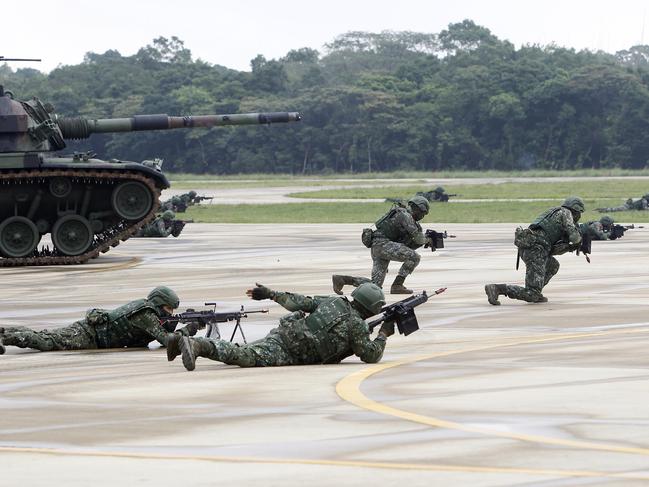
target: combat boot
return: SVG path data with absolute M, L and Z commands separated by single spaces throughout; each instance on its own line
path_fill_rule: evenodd
M 175 333 L 168 334 L 168 339 L 166 347 L 167 347 L 167 357 L 168 361 L 173 361 L 176 357 L 182 353 L 180 345 L 181 341 L 182 335 Z
M 201 356 L 205 357 L 209 357 L 211 352 L 213 351 L 213 346 L 208 339 L 202 338 L 195 339 L 185 336 L 181 336 L 180 347 L 182 354 L 182 358 L 183 364 L 188 371 L 191 371 L 195 369 L 196 358 Z
M 342 289 L 345 285 L 353 285 L 353 279 L 351 276 L 339 275 L 334 274 L 332 277 L 333 289 L 335 293 L 341 295 L 343 294 Z
M 390 293 L 393 294 L 412 294 L 413 290 L 409 289 L 404 286 L 405 276 L 397 276 L 391 286 Z
M 484 288 L 486 294 L 488 298 L 488 302 L 493 305 L 499 305 L 501 304 L 498 299 L 500 295 L 506 295 L 506 284 L 487 284 Z

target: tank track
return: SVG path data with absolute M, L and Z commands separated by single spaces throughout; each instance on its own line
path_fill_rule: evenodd
M 8 173 L 0 173 L 0 187 L 5 184 L 35 181 L 58 176 L 77 178 L 83 180 L 135 180 L 141 182 L 147 186 L 155 197 L 150 211 L 143 219 L 131 224 L 124 221 L 96 235 L 92 246 L 85 253 L 75 256 L 51 255 L 55 252 L 44 250 L 36 250 L 34 254 L 28 257 L 12 258 L 0 257 L 0 267 L 66 265 L 81 264 L 106 252 L 132 236 L 142 227 L 154 219 L 156 211 L 159 207 L 160 190 L 152 179 L 136 172 L 103 170 L 99 171 L 78 171 L 61 169 L 63 170 L 27 170 Z

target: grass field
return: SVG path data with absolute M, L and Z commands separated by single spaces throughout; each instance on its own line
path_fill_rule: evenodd
M 630 196 L 637 198 L 649 192 L 649 181 L 631 178 L 625 179 L 606 179 L 600 180 L 585 180 L 546 182 L 511 182 L 488 184 L 444 185 L 447 193 L 457 193 L 459 199 L 542 198 L 553 198 L 562 199 L 569 195 L 578 195 L 584 198 L 594 198 L 608 200 L 607 206 L 615 206 L 623 203 Z M 358 199 L 398 197 L 409 198 L 418 191 L 427 191 L 433 189 L 430 185 L 419 184 L 406 186 L 383 186 L 368 188 L 330 189 L 292 193 L 290 196 L 304 198 L 329 198 Z
M 178 216 L 193 219 L 197 222 L 214 223 L 372 223 L 390 208 L 389 203 L 343 203 L 315 202 L 309 203 L 252 205 L 206 205 L 190 207 L 186 213 Z M 446 204 L 433 204 L 430 211 L 423 223 L 523 223 L 532 221 L 537 215 L 549 207 L 561 203 L 559 198 L 554 202 L 489 202 Z M 649 212 L 621 212 L 614 214 L 616 221 L 632 223 L 649 222 Z M 590 209 L 608 204 L 608 200 L 594 199 L 585 199 L 586 206 Z M 591 210 L 585 213 L 582 221 L 599 219 L 602 215 Z

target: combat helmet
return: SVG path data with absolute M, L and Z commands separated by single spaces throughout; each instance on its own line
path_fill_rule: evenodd
M 585 212 L 585 206 L 583 201 L 580 197 L 576 196 L 568 196 L 564 201 L 561 206 L 569 209 L 576 212 L 581 213 Z
M 162 213 L 162 219 L 166 221 L 171 221 L 175 218 L 175 214 L 174 212 L 170 210 L 167 210 Z
M 443 187 L 439 186 L 432 191 L 436 193 L 440 193 L 440 194 L 445 192 L 445 189 Z
M 416 206 L 424 215 L 428 214 L 430 206 L 429 207 L 429 202 L 424 196 L 416 195 L 411 198 L 408 202 L 409 206 L 410 205 Z
M 644 195 L 643 198 L 644 199 L 648 201 L 649 201 L 649 193 L 648 193 Z
M 197 196 L 197 192 L 193 190 L 192 190 L 190 191 L 189 191 L 188 195 L 193 199 Z
M 377 285 L 371 282 L 365 282 L 358 286 L 351 294 L 355 301 L 370 313 L 370 317 L 378 314 L 386 303 L 384 294 L 381 288 Z
M 164 306 L 168 306 L 174 309 L 178 308 L 179 304 L 179 299 L 177 295 L 173 290 L 166 286 L 158 286 L 151 291 L 147 297 L 150 303 L 155 307 L 160 309 Z
M 610 226 L 614 224 L 614 219 L 608 215 L 605 215 L 600 218 L 600 223 L 604 226 Z

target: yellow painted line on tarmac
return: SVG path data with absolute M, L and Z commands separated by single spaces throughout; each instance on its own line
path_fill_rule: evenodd
M 403 419 L 409 421 L 434 427 L 456 430 L 490 436 L 537 443 L 561 446 L 573 448 L 643 455 L 649 455 L 649 448 L 631 447 L 615 444 L 566 439 L 504 431 L 493 428 L 474 426 L 418 414 L 389 406 L 370 399 L 360 391 L 361 384 L 370 377 L 386 370 L 413 363 L 443 357 L 512 346 L 567 340 L 649 332 L 649 328 L 637 328 L 633 329 L 618 329 L 599 332 L 567 334 L 559 335 L 542 335 L 535 338 L 515 339 L 504 342 L 413 357 L 401 361 L 379 364 L 351 374 L 339 381 L 336 387 L 337 394 L 344 400 L 366 410 Z
M 0 447 L 0 452 L 89 457 L 120 458 L 132 459 L 157 460 L 206 461 L 228 463 L 255 463 L 284 465 L 288 464 L 345 467 L 370 468 L 398 470 L 409 470 L 439 472 L 476 473 L 519 474 L 558 477 L 590 477 L 626 479 L 635 480 L 649 480 L 649 475 L 598 471 L 493 467 L 461 465 L 426 464 L 389 462 L 355 461 L 314 459 L 257 457 L 235 456 L 201 455 L 172 454 L 103 450 L 83 450 L 46 448 L 14 447 Z

